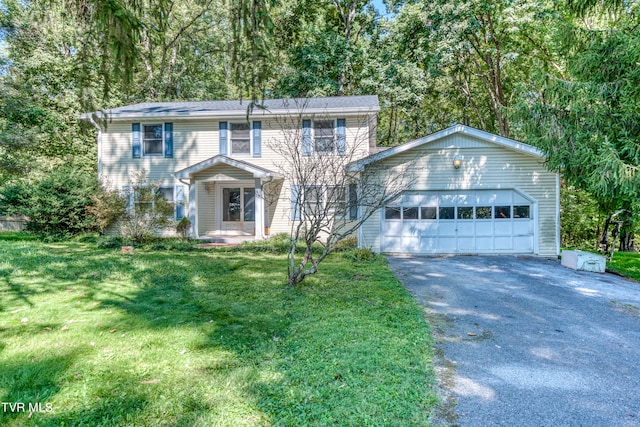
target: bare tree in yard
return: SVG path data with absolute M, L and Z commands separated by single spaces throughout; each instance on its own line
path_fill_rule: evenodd
M 277 165 L 278 171 L 290 186 L 289 192 L 285 185 L 280 197 L 291 203 L 291 240 L 288 256 L 288 286 L 296 286 L 309 275 L 317 272 L 319 265 L 335 248 L 339 241 L 353 234 L 373 214 L 387 203 L 398 196 L 408 182 L 401 170 L 396 174 L 384 174 L 379 166 L 368 167 L 364 173 L 350 172 L 346 166 L 368 154 L 369 134 L 376 129 L 367 130 L 366 117 L 348 118 L 349 128 L 343 119 L 338 119 L 335 131 L 333 127 L 335 120 L 315 115 L 313 119 L 313 138 L 311 134 L 311 122 L 301 109 L 297 116 L 293 115 L 279 122 L 282 137 L 266 142 L 283 160 Z M 362 126 L 352 126 L 353 121 L 362 120 Z M 360 134 L 354 134 L 354 129 L 360 129 Z M 302 241 L 304 249 L 297 248 Z

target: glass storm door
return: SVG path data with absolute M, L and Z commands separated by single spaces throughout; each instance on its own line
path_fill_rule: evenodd
M 255 189 L 252 187 L 222 187 L 222 213 L 221 232 L 228 234 L 254 234 L 255 222 Z

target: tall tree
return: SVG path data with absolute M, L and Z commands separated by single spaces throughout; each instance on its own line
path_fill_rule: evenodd
M 367 50 L 367 41 L 375 25 L 376 13 L 369 0 L 344 0 L 302 1 L 286 0 L 272 13 L 276 29 L 277 50 L 280 51 L 280 62 L 276 67 L 276 73 L 280 76 L 275 80 L 273 89 L 275 96 L 337 96 L 358 94 L 361 90 L 362 71 L 369 58 Z
M 579 15 L 566 14 L 565 31 L 557 34 L 564 42 L 561 47 L 566 59 L 566 72 L 564 77 L 542 73 L 534 83 L 523 91 L 519 125 L 529 141 L 543 149 L 547 155 L 549 167 L 562 172 L 563 177 L 571 184 L 592 194 L 608 217 L 604 230 L 609 229 L 609 222 L 614 219 L 624 219 L 622 249 L 629 249 L 633 243 L 631 239 L 639 221 L 640 202 L 637 196 L 640 188 L 640 72 L 637 65 L 640 61 L 640 2 L 626 3 L 624 14 L 611 9 L 603 13 L 588 13 L 589 7 L 578 6 Z
M 465 109 L 473 115 L 465 120 L 484 129 L 497 132 L 503 136 L 509 136 L 511 131 L 508 111 L 513 98 L 514 87 L 518 81 L 525 77 L 529 69 L 528 56 L 534 49 L 527 38 L 541 28 L 536 23 L 543 22 L 549 7 L 542 1 L 505 1 L 465 0 L 454 4 L 443 0 L 425 2 L 425 21 L 430 40 L 432 67 L 449 78 L 452 85 L 458 89 L 465 99 Z

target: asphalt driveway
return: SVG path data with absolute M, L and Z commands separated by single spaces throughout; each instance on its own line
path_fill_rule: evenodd
M 389 257 L 389 263 L 396 275 L 424 306 L 433 325 L 436 342 L 438 380 L 444 403 L 436 422 L 441 425 L 482 426 L 640 426 L 640 284 L 609 274 L 578 272 L 561 267 L 559 261 L 537 258 L 501 256 L 460 256 L 456 257 Z

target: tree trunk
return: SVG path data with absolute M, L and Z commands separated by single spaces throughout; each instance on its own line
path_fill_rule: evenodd
M 628 252 L 635 252 L 634 242 L 634 238 L 633 233 L 631 233 L 627 230 L 623 230 L 620 234 L 620 240 L 619 251 Z

